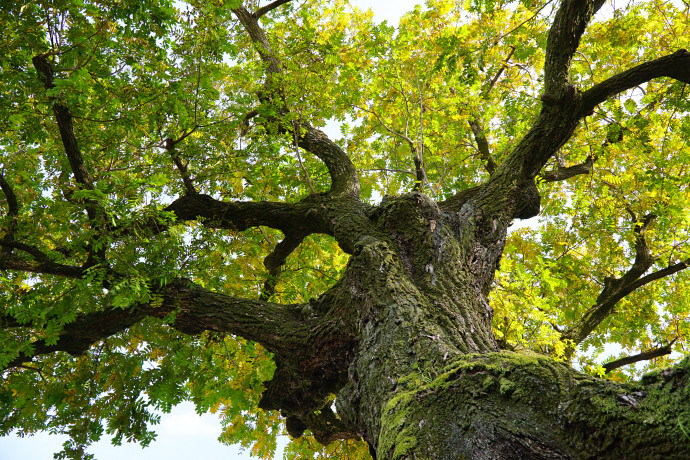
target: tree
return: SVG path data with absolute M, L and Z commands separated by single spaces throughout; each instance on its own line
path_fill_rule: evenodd
M 288 452 L 303 459 L 320 442 L 335 457 L 372 455 L 379 458 L 681 458 L 690 451 L 690 360 L 631 381 L 636 371 L 622 372 L 623 365 L 650 360 L 649 369 L 667 367 L 671 350 L 686 351 L 688 334 L 688 158 L 690 61 L 688 7 L 656 0 L 598 14 L 604 0 L 583 0 L 457 3 L 435 0 L 405 16 L 397 31 L 338 0 L 330 4 L 277 0 L 273 2 L 57 1 L 51 3 L 21 2 L 3 5 L 2 110 L 2 335 L 0 413 L 2 432 L 62 431 L 72 436 L 58 458 L 83 458 L 88 445 L 108 432 L 114 439 L 150 443 L 157 414 L 188 398 L 202 411 L 221 411 L 226 429 L 221 439 L 251 445 L 257 456 L 271 456 L 282 421 L 295 441 Z M 606 343 L 619 344 L 625 357 L 599 366 L 596 359 Z M 342 124 L 343 140 L 333 142 L 318 128 L 334 118 Z M 542 227 L 508 232 L 514 221 L 542 215 Z

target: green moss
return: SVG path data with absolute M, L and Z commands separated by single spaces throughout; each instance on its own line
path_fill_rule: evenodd
M 516 384 L 516 383 L 508 379 L 502 377 L 502 378 L 499 379 L 500 391 L 501 394 L 507 394 L 511 393 L 515 390 Z

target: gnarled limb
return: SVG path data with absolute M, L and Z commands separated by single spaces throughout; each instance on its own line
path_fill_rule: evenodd
M 40 355 L 61 351 L 76 355 L 83 353 L 96 342 L 123 331 L 147 316 L 164 319 L 173 313 L 172 327 L 186 334 L 197 334 L 207 330 L 235 334 L 260 343 L 271 352 L 282 353 L 292 352 L 309 335 L 313 320 L 303 317 L 299 305 L 285 305 L 234 297 L 209 291 L 185 279 L 177 279 L 153 294 L 151 303 L 140 303 L 124 309 L 109 307 L 102 311 L 80 315 L 73 321 L 65 325 L 57 342 L 50 346 L 39 340 L 33 343 L 33 354 L 20 356 L 7 365 L 12 367 Z
M 310 197 L 297 203 L 267 202 L 230 202 L 219 200 L 204 194 L 188 194 L 178 198 L 165 208 L 165 212 L 172 213 L 175 217 L 175 222 L 183 222 L 201 220 L 206 227 L 213 228 L 223 228 L 238 231 L 242 231 L 252 227 L 265 226 L 280 230 L 286 233 L 298 231 L 306 234 L 315 233 L 333 234 L 332 225 L 319 199 Z M 138 230 L 146 229 L 154 234 L 160 233 L 168 229 L 168 225 L 160 222 L 159 218 L 150 218 L 144 221 L 134 224 Z M 114 233 L 120 237 L 127 236 L 134 231 L 128 227 L 114 228 Z

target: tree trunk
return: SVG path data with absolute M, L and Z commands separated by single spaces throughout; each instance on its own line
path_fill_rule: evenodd
M 688 363 L 637 384 L 619 384 L 583 375 L 548 357 L 499 352 L 491 328 L 492 311 L 486 299 L 505 241 L 507 226 L 494 219 L 490 225 L 468 212 L 471 205 L 462 206 L 460 213 L 446 213 L 424 195 L 417 193 L 385 200 L 370 216 L 375 230 L 359 239 L 343 280 L 360 316 L 351 324 L 358 341 L 356 355 L 348 368 L 346 383 L 336 401 L 338 418 L 367 441 L 377 458 L 499 459 L 506 458 L 687 458 L 690 441 L 682 429 L 690 420 L 687 410 L 690 399 Z

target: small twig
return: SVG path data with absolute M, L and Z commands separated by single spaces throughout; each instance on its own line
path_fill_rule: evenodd
M 189 176 L 187 166 L 183 164 L 175 147 L 177 143 L 181 142 L 185 138 L 195 130 L 189 132 L 184 134 L 176 141 L 171 138 L 166 139 L 165 144 L 165 148 L 169 153 L 182 178 L 187 194 L 192 195 L 198 194 L 190 177 Z
M 300 168 L 305 176 L 306 182 L 310 191 L 312 195 L 317 195 L 311 181 L 310 176 L 303 163 L 300 153 L 299 149 L 298 136 L 299 126 L 300 126 L 299 122 L 293 122 L 293 135 L 294 147 Z

